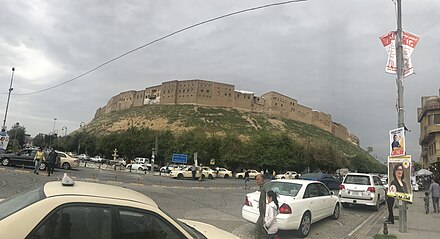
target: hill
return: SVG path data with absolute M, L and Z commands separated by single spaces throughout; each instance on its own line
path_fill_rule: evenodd
M 135 107 L 124 111 L 119 111 L 103 115 L 93 120 L 82 129 L 89 134 L 99 137 L 104 137 L 111 135 L 120 134 L 129 130 L 146 130 L 150 132 L 168 132 L 174 137 L 191 132 L 202 137 L 207 141 L 215 138 L 221 141 L 231 137 L 235 138 L 249 150 L 260 151 L 263 146 L 269 151 L 269 157 L 287 157 L 278 150 L 284 142 L 288 142 L 288 147 L 297 147 L 295 151 L 301 155 L 291 156 L 296 157 L 300 167 L 309 167 L 333 170 L 338 167 L 348 167 L 354 170 L 383 172 L 386 168 L 358 146 L 336 137 L 330 133 L 308 124 L 286 119 L 269 118 L 264 114 L 255 113 L 228 108 L 205 107 L 190 105 L 147 105 L 139 107 Z M 280 160 L 256 159 L 256 166 L 273 166 L 278 165 Z M 260 157 L 251 153 L 245 155 L 236 153 L 236 157 Z M 289 162 L 283 162 L 284 167 L 289 167 Z M 241 164 L 230 160 L 229 164 Z M 216 155 L 216 158 L 222 158 L 222 155 Z M 258 152 L 263 155 L 268 152 Z M 170 152 L 177 149 L 169 149 Z M 189 150 L 188 146 L 185 150 Z

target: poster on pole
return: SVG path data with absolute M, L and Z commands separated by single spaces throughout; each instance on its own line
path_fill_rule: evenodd
M 403 60 L 403 77 L 406 77 L 414 73 L 413 65 L 412 64 L 411 55 L 419 40 L 419 36 L 408 32 L 403 32 L 402 40 Z M 386 73 L 397 74 L 397 70 L 396 47 L 396 32 L 393 31 L 380 37 L 380 39 L 388 55 L 387 63 L 385 69 Z
M 404 132 L 405 132 L 403 127 L 395 129 L 391 130 L 390 131 L 389 135 L 390 139 L 389 141 L 390 149 L 390 156 L 400 156 L 405 155 L 405 137 Z
M 0 132 L 0 153 L 4 153 L 6 151 L 9 141 L 9 136 L 6 131 L 7 130 L 3 129 Z
M 388 190 L 387 195 L 403 201 L 412 202 L 413 194 L 411 184 L 411 155 L 404 155 L 406 156 L 392 157 L 388 157 Z

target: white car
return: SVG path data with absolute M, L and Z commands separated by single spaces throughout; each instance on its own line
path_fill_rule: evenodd
M 239 239 L 232 234 L 205 223 L 195 221 L 176 219 L 163 212 L 153 200 L 145 195 L 129 189 L 115 186 L 78 181 L 74 182 L 69 178 L 64 185 L 59 181 L 48 182 L 43 186 L 0 202 L 0 230 L 3 234 L 3 238 L 13 239 L 34 238 L 154 238 L 184 238 Z
M 191 178 L 192 178 L 192 166 L 188 166 L 188 167 L 182 169 L 172 170 L 170 173 L 170 177 L 178 179 Z M 196 172 L 195 177 L 198 178 L 199 178 L 200 173 L 199 172 L 200 167 L 198 165 L 196 168 Z M 206 171 L 202 171 L 202 178 L 204 179 L 209 176 L 208 175 Z
M 107 160 L 99 156 L 93 156 L 95 157 L 91 157 L 90 160 L 90 161 L 94 162 L 103 163 L 107 161 Z
M 257 175 L 261 173 L 256 170 L 245 170 L 245 171 L 240 173 L 236 173 L 236 178 L 241 179 L 243 179 L 246 171 L 250 172 L 249 173 L 249 178 L 256 178 Z
M 335 195 L 322 183 L 318 181 L 291 179 L 280 179 L 267 182 L 264 186 L 266 192 L 270 190 L 274 191 L 278 195 L 279 209 L 279 213 L 277 216 L 278 228 L 281 230 L 298 230 L 299 237 L 306 237 L 310 231 L 311 224 L 328 217 L 331 217 L 336 220 L 340 215 L 340 207 L 339 198 Z M 242 208 L 242 218 L 255 224 L 259 216 L 259 203 L 260 191 L 255 191 L 246 195 L 245 204 Z
M 293 171 L 287 171 L 283 174 L 277 174 L 275 177 L 275 179 L 294 179 L 298 176 L 299 176 L 297 172 Z
M 218 168 L 218 173 L 220 178 L 221 177 L 227 179 L 227 178 L 231 178 L 233 174 L 232 175 L 232 171 L 228 170 L 225 168 Z
M 342 183 L 339 187 L 339 196 L 343 207 L 346 208 L 352 204 L 365 205 L 372 206 L 375 211 L 379 210 L 381 204 L 386 201 L 386 190 L 382 182 L 379 177 L 374 175 L 363 173 L 348 173 L 344 178 Z
M 79 161 L 77 158 L 73 157 L 66 153 L 59 151 L 55 151 L 57 154 L 60 160 L 59 161 L 59 165 L 56 165 L 59 167 L 68 170 L 73 168 L 77 168 L 79 165 Z
M 127 164 L 126 167 L 128 169 L 132 168 L 130 169 L 132 170 L 138 171 L 142 171 L 149 170 L 150 169 L 148 165 L 143 163 L 134 163 L 132 164 Z

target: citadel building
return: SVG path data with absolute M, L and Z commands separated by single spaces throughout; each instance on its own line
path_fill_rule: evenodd
M 134 90 L 123 92 L 111 98 L 106 105 L 98 109 L 95 114 L 95 118 L 111 112 L 125 110 L 134 107 L 152 104 L 188 104 L 205 106 L 235 108 L 241 110 L 253 112 L 264 113 L 271 117 L 276 117 L 294 120 L 309 124 L 322 129 L 338 137 L 354 144 L 359 145 L 359 141 L 358 137 L 348 131 L 346 127 L 341 124 L 333 122 L 330 114 L 317 111 L 302 105 L 296 100 L 282 94 L 272 91 L 266 93 L 260 96 L 256 96 L 253 92 L 236 90 L 234 85 L 204 80 L 195 79 L 180 81 L 176 80 L 164 82 L 160 85 L 148 87 L 139 91 Z

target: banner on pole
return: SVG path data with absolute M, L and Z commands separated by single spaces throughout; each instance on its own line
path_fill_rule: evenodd
M 7 130 L 3 129 L 0 132 L 0 153 L 2 153 L 6 151 L 9 141 L 9 136 L 6 131 Z
M 411 55 L 419 40 L 419 36 L 408 32 L 403 32 L 402 42 L 403 58 L 403 77 L 406 77 L 414 73 L 414 71 L 411 59 Z M 396 46 L 396 32 L 392 31 L 387 34 L 380 37 L 380 39 L 388 55 L 387 63 L 385 69 L 386 73 L 397 74 Z
M 387 194 L 389 197 L 393 197 L 397 199 L 405 201 L 412 202 L 413 198 L 413 195 L 411 183 L 411 155 L 404 155 L 406 156 L 394 157 L 388 157 L 388 190 Z
M 399 128 L 395 129 L 389 131 L 389 138 L 390 152 L 390 156 L 400 156 L 405 155 L 405 136 L 404 131 L 405 133 L 404 127 Z

